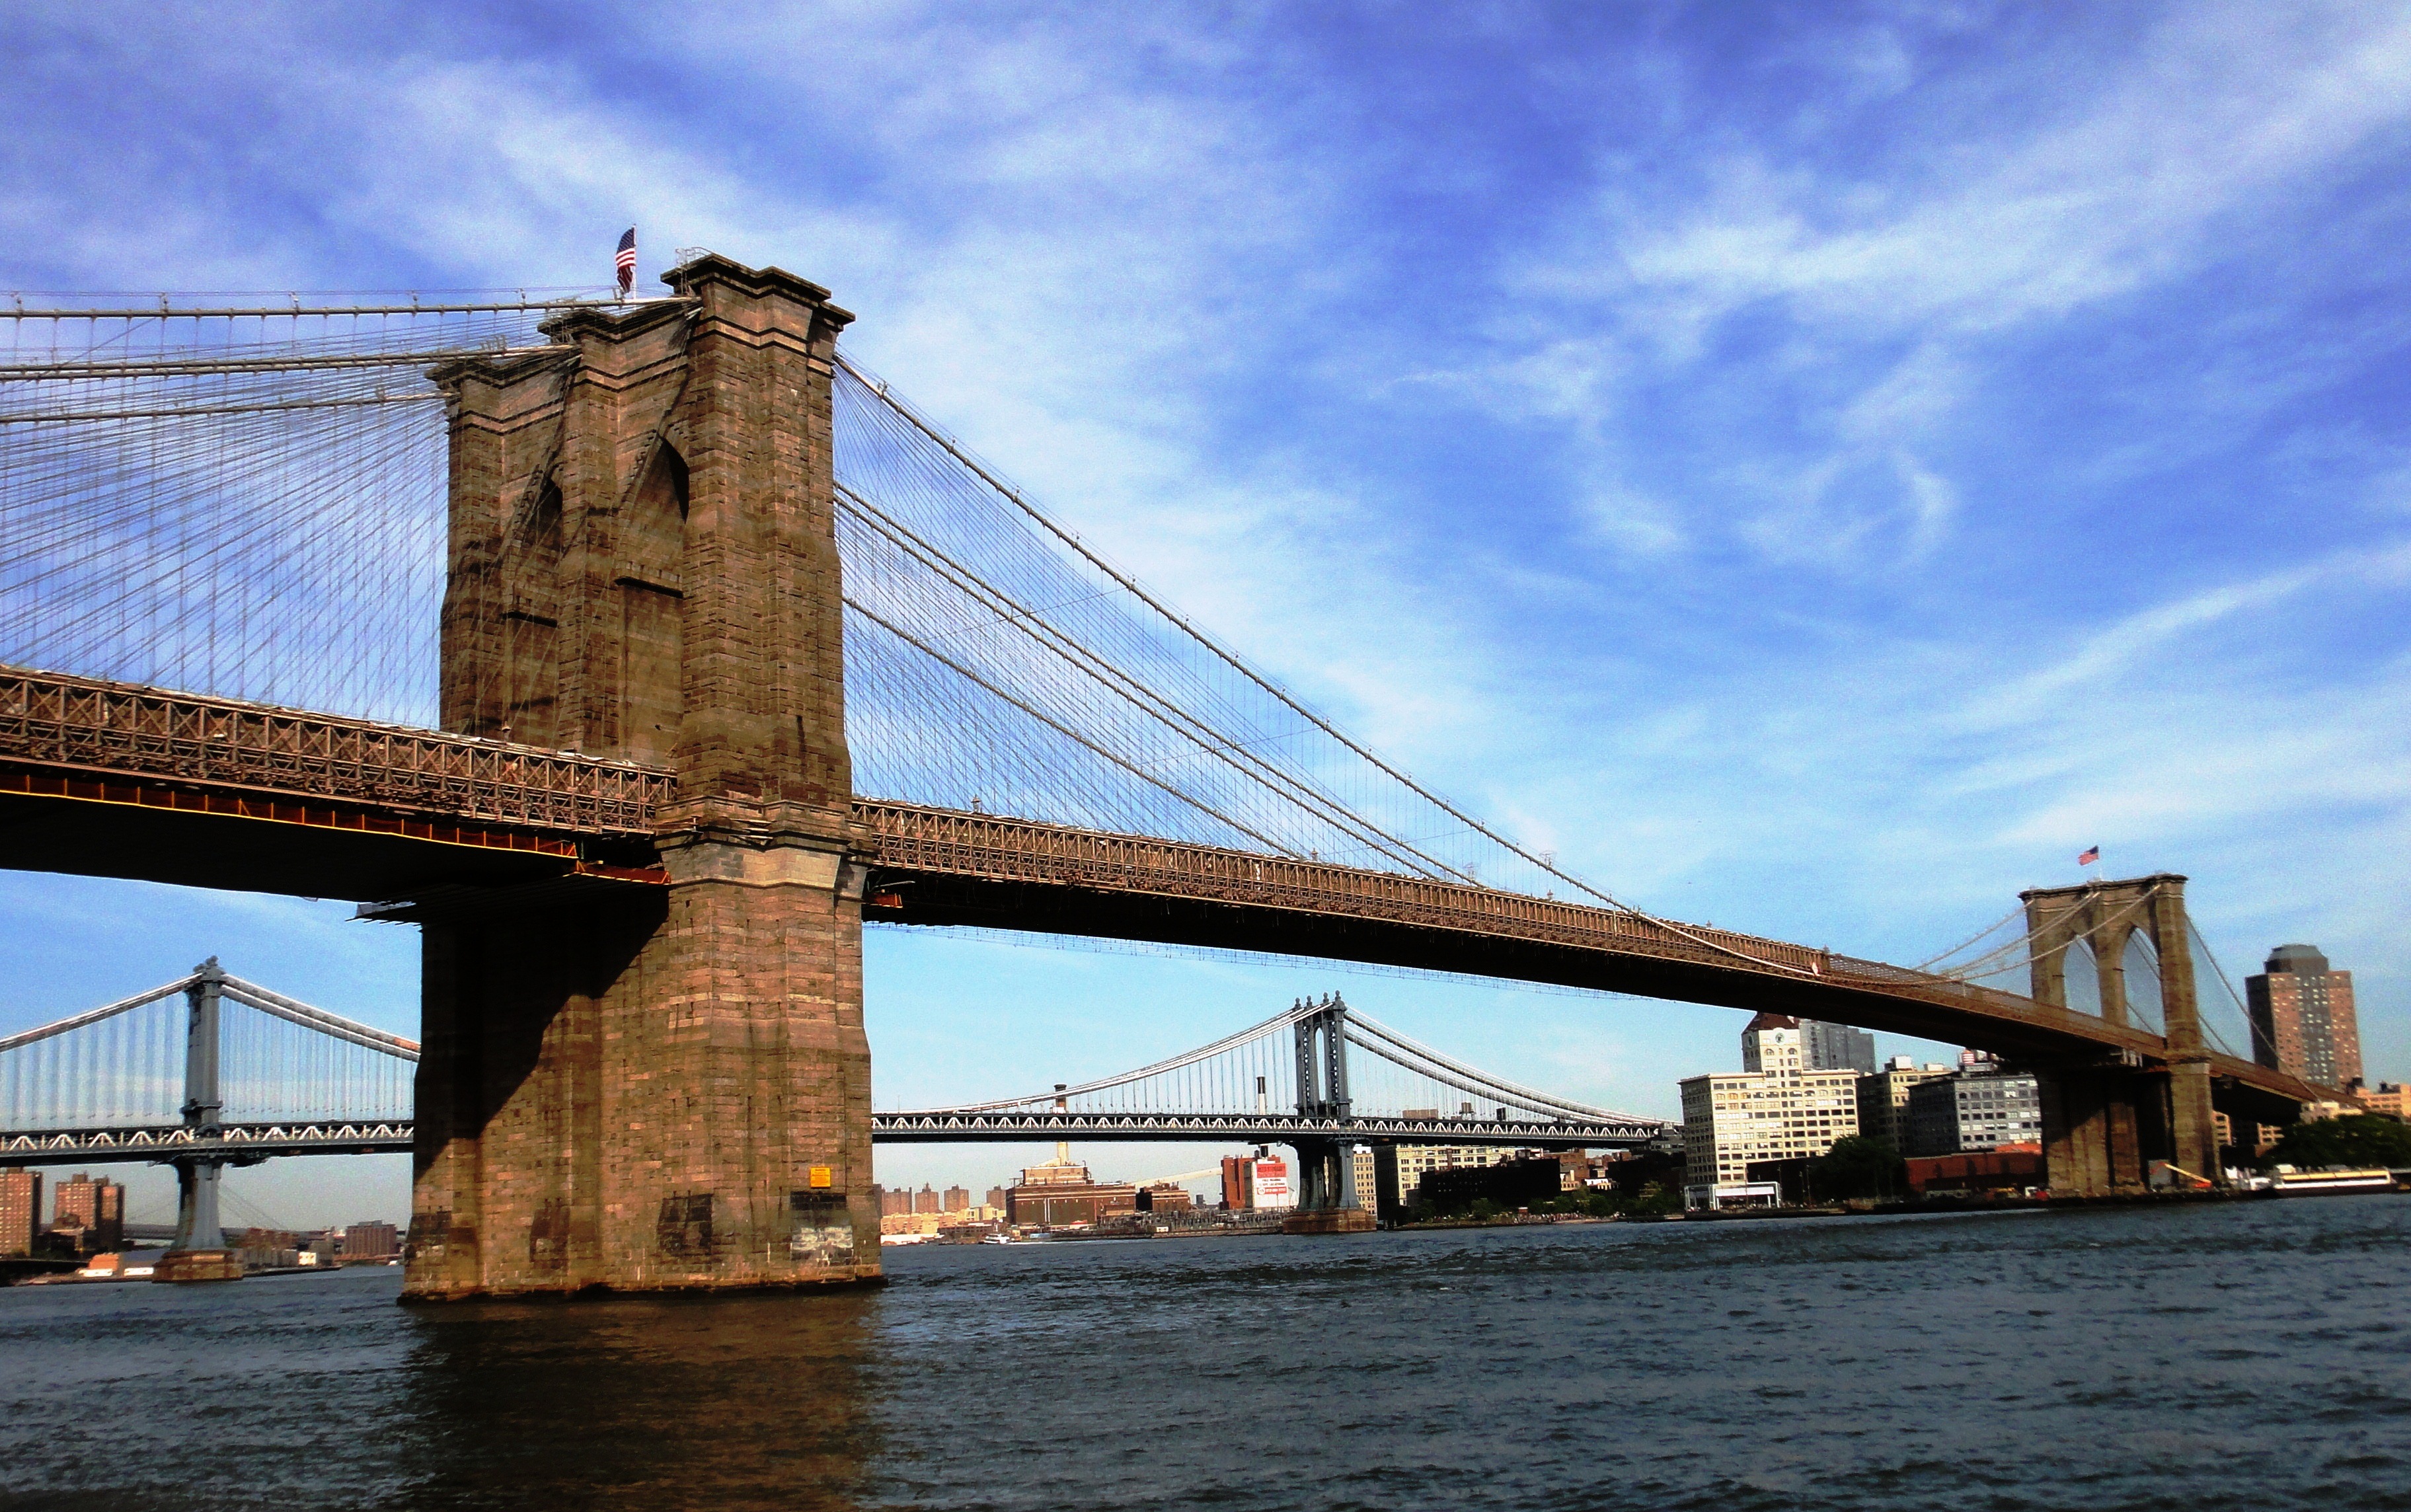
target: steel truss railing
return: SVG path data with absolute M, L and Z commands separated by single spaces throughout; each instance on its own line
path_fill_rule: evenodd
M 873 865 L 997 880 L 1059 884 L 1291 909 L 1727 965 L 1761 958 L 1810 976 L 1822 975 L 1828 956 L 1823 951 L 1718 930 L 1672 930 L 1629 912 L 1396 874 L 1141 836 L 1106 834 L 1024 820 L 874 800 L 856 800 L 853 809 Z
M 354 804 L 453 821 L 493 823 L 555 836 L 647 840 L 677 788 L 674 775 L 662 768 L 444 733 L 20 668 L 0 668 L 0 782 L 22 782 L 7 770 L 125 778 Z M 874 799 L 852 805 L 861 859 L 895 870 L 1239 904 L 1675 960 L 1907 999 L 2081 1035 L 2118 1049 L 2156 1055 L 2163 1040 L 1970 982 L 1734 932 L 1671 926 L 1629 912 L 1348 866 Z M 2267 1069 L 2214 1054 L 2218 1073 L 2274 1084 Z
M 319 1121 L 222 1125 L 209 1130 L 179 1126 L 144 1126 L 105 1128 L 15 1132 L 0 1135 L 0 1166 L 51 1165 L 80 1161 L 151 1161 L 209 1159 L 236 1164 L 276 1156 L 409 1152 L 413 1146 L 415 1125 L 409 1121 Z
M 1421 1143 L 1602 1147 L 1644 1144 L 1664 1135 L 1667 1126 L 1652 1121 L 1497 1121 L 1463 1118 L 1429 1119 L 1377 1116 L 1331 1118 L 1278 1113 L 1178 1113 L 1054 1112 L 932 1112 L 872 1113 L 872 1134 L 875 1142 L 1029 1141 L 1053 1140 L 1293 1141 L 1301 1138 Z
M 650 836 L 654 813 L 675 790 L 671 775 L 656 768 L 459 735 L 18 668 L 0 668 L 0 761 L 53 769 L 158 778 L 366 805 L 460 821 L 485 821 L 570 835 Z

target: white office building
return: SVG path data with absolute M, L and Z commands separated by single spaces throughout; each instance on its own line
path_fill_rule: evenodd
M 1688 1187 L 1740 1186 L 1748 1183 L 1751 1164 L 1825 1155 L 1837 1140 L 1858 1134 L 1856 1069 L 1811 1070 L 1805 1041 L 1797 1019 L 1761 1012 L 1743 1032 L 1743 1072 L 1696 1076 L 1681 1082 Z

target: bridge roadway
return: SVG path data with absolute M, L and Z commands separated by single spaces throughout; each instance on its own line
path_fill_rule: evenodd
M 469 907 L 498 886 L 592 898 L 642 896 L 667 882 L 652 849 L 652 814 L 675 793 L 674 777 L 658 768 L 472 737 L 21 669 L 0 668 L 0 866 L 359 901 L 396 920 Z M 2024 997 L 1821 950 L 1569 902 L 1346 866 L 912 805 L 857 798 L 855 853 L 868 864 L 865 918 L 911 924 L 983 926 L 1342 959 L 1782 1012 L 2045 1059 L 2165 1064 L 2162 1037 Z M 2210 1055 L 2223 1108 L 2279 1123 L 2278 1106 L 2336 1095 L 2232 1055 Z
M 1301 1138 L 1454 1145 L 1482 1144 L 1530 1148 L 1638 1147 L 1666 1133 L 1666 1126 L 1651 1122 L 1618 1123 L 1372 1116 L 1336 1118 L 1276 1112 L 1249 1113 L 978 1110 L 873 1112 L 872 1135 L 876 1143 L 1022 1142 L 1048 1141 L 1158 1141 L 1293 1143 Z
M 1085 1141 L 1290 1143 L 1301 1138 L 1528 1148 L 1638 1147 L 1665 1132 L 1658 1124 L 1368 1116 L 1327 1119 L 1283 1113 L 1207 1113 L 951 1111 L 873 1113 L 872 1139 L 878 1144 Z M 222 1125 L 215 1134 L 180 1126 L 136 1126 L 0 1133 L 0 1167 L 209 1159 L 237 1166 L 281 1156 L 410 1154 L 415 1123 L 390 1120 L 262 1123 Z
M 299 1121 L 226 1124 L 212 1131 L 177 1125 L 0 1132 L 0 1167 L 52 1166 L 66 1164 L 204 1159 L 239 1166 L 278 1156 L 411 1153 L 415 1127 L 411 1120 L 388 1121 Z

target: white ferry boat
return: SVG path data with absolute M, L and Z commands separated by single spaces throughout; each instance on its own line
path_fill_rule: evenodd
M 2301 1170 L 2280 1164 L 2270 1181 L 2269 1189 L 2278 1196 L 2390 1191 L 2395 1185 L 2391 1171 L 2385 1169 Z

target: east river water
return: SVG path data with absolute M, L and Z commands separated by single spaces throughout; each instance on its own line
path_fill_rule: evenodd
M 990 1507 L 1857 1509 L 2411 1508 L 2411 1199 L 2360 1197 L 2199 1207 L 1913 1218 L 1571 1226 L 1365 1236 L 891 1248 L 886 1288 L 836 1296 L 400 1308 L 392 1269 L 179 1288 L 139 1284 L 0 1289 L 0 1508 L 112 1509 Z

